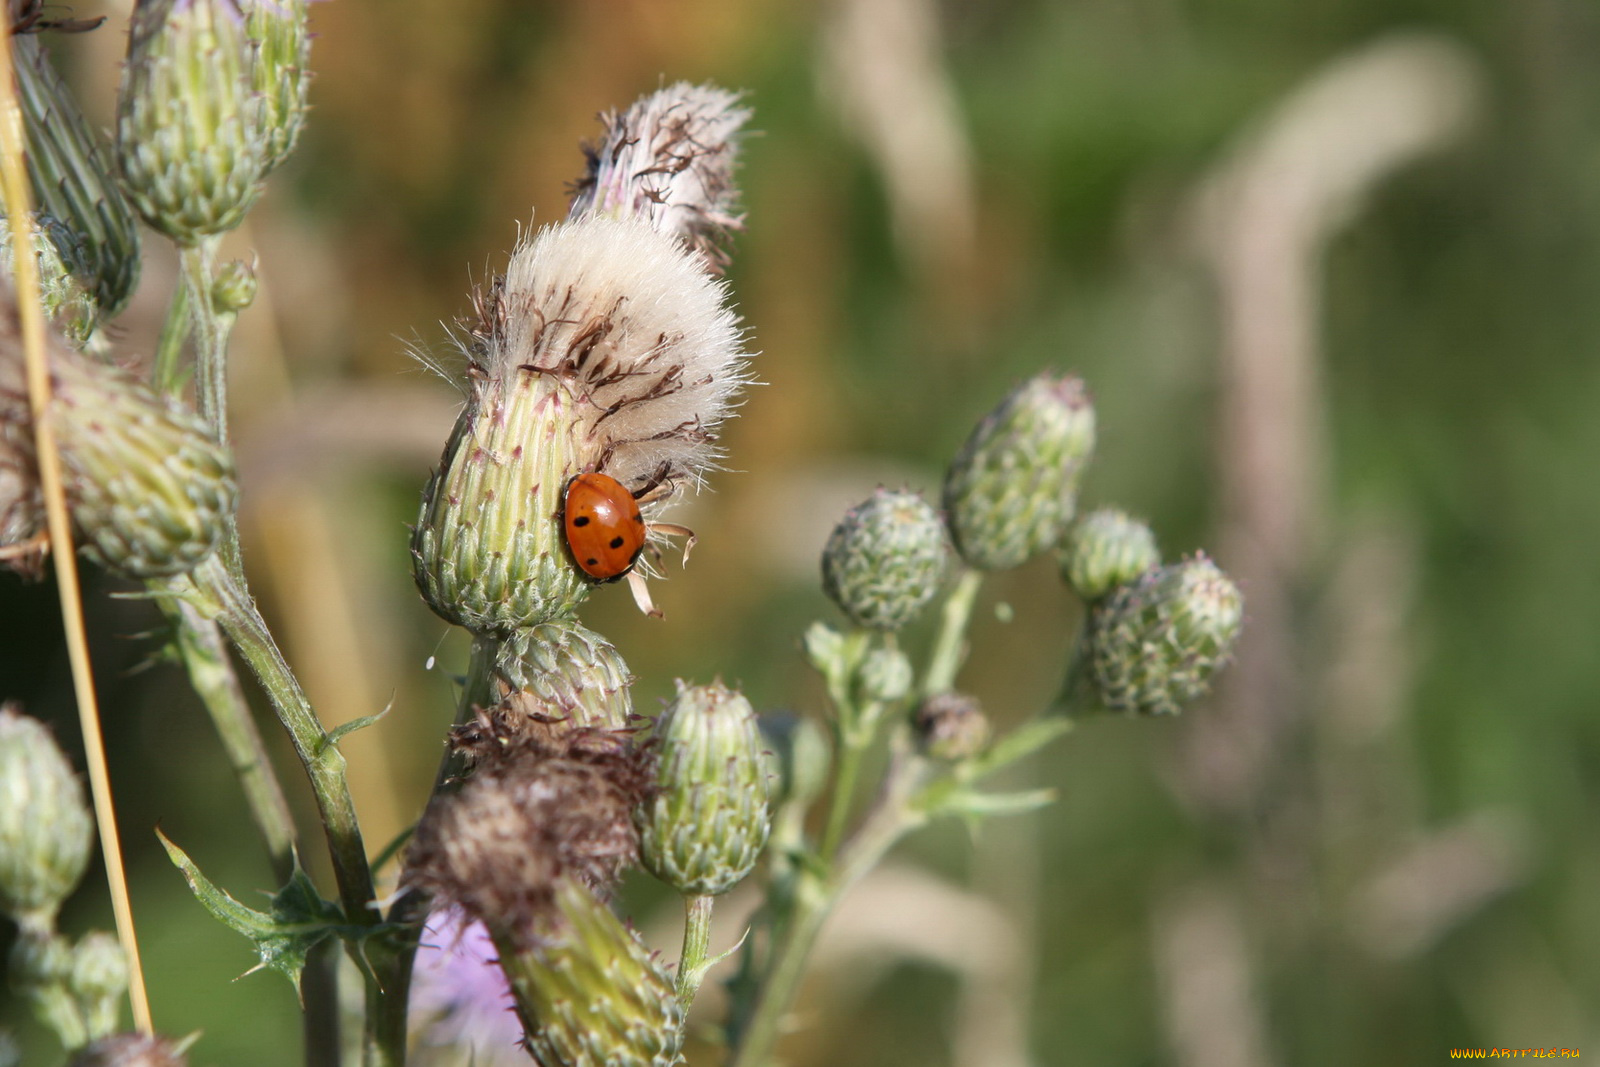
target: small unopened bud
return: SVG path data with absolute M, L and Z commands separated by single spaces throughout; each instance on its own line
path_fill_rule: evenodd
M 84 936 L 73 949 L 71 968 L 68 984 L 81 1009 L 90 1039 L 109 1035 L 116 1029 L 121 1002 L 129 987 L 129 970 L 126 958 L 116 937 L 103 931 L 92 931 Z
M 185 1067 L 188 1061 L 184 1053 L 184 1044 L 160 1036 L 135 1033 L 123 1033 L 100 1039 L 77 1052 L 68 1063 L 67 1067 Z
M 307 0 L 244 0 L 248 11 L 247 32 L 256 49 L 251 67 L 251 80 L 262 110 L 260 122 L 264 143 L 264 173 L 274 169 L 287 159 L 294 148 L 304 125 L 311 75 L 309 63 L 311 42 L 308 26 Z
M 141 247 L 134 212 L 116 179 L 108 148 L 83 115 L 72 93 L 56 71 L 46 49 L 35 35 L 16 35 L 11 39 L 28 148 L 26 160 L 36 201 L 42 213 L 59 220 L 71 236 L 67 241 L 54 232 L 66 263 L 93 295 L 99 313 L 108 318 L 121 312 L 138 283 Z
M 944 503 L 956 547 L 967 564 L 984 571 L 1011 568 L 1059 542 L 1075 512 L 1078 486 L 1095 444 L 1095 415 L 1088 392 L 1079 378 L 1045 371 L 1019 386 L 974 430 L 948 471 L 944 487 Z
M 518 631 L 501 641 L 494 670 L 505 698 L 515 697 L 522 707 L 567 720 L 574 726 L 626 728 L 632 715 L 630 689 L 633 678 L 619 652 L 607 639 L 575 622 L 553 622 Z
M 211 294 L 213 305 L 216 311 L 223 314 L 236 314 L 248 307 L 254 302 L 258 287 L 256 272 L 252 265 L 239 260 L 233 260 L 219 267 L 213 281 Z
M 1207 691 L 1213 672 L 1229 660 L 1242 622 L 1242 599 L 1236 584 L 1202 553 L 1192 559 L 1148 571 L 1117 590 L 1092 610 L 1089 624 L 1090 670 L 1101 702 L 1112 710 L 1146 714 L 1174 714 Z
M 988 742 L 990 734 L 989 723 L 977 699 L 966 694 L 947 692 L 928 697 L 914 712 L 913 723 L 921 751 L 937 759 L 952 761 L 963 759 L 980 753 Z
M 879 630 L 897 630 L 916 618 L 942 587 L 950 562 L 949 543 L 938 512 L 917 493 L 879 489 L 868 499 L 850 510 L 834 529 L 824 549 L 822 560 L 823 587 L 828 596 L 858 625 Z
M 66 940 L 54 932 L 24 926 L 12 947 L 8 962 L 10 985 L 29 1006 L 35 1018 L 54 1033 L 65 1047 L 77 1048 L 90 1039 L 80 1005 L 69 988 L 72 963 L 72 951 Z
M 258 105 L 249 77 L 250 50 L 243 15 L 234 0 L 138 0 L 132 16 L 127 60 L 118 100 L 116 143 L 118 161 L 128 194 L 145 222 L 181 245 L 189 246 L 237 227 L 259 193 L 266 152 Z
M 863 660 L 858 678 L 862 699 L 885 703 L 899 700 L 909 693 L 914 680 L 914 671 L 909 658 L 898 649 L 886 648 L 874 648 Z
M 526 1047 L 536 1063 L 550 1067 L 596 1067 L 613 1064 L 634 1067 L 671 1067 L 681 1064 L 684 1016 L 670 978 L 648 945 L 587 887 L 565 878 L 555 887 L 553 911 L 541 923 L 536 940 L 522 944 L 497 934 L 494 941 L 526 1034 Z
M 677 698 L 657 720 L 654 733 L 660 744 L 656 797 L 635 809 L 634 818 L 640 834 L 641 859 L 653 874 L 686 895 L 714 895 L 728 891 L 751 872 L 770 833 L 769 791 L 757 718 L 746 697 L 719 685 L 689 687 L 680 683 Z
M 606 131 L 601 144 L 589 151 L 589 171 L 577 185 L 569 214 L 573 219 L 593 214 L 643 218 L 659 231 L 683 240 L 702 255 L 709 267 L 720 270 L 724 257 L 720 244 L 728 231 L 742 228 L 733 176 L 738 146 L 737 134 L 751 113 L 737 105 L 738 95 L 720 88 L 679 83 L 642 98 L 624 112 L 603 115 Z
M 1095 601 L 1161 563 L 1155 535 L 1148 525 L 1119 510 L 1107 508 L 1098 510 L 1082 518 L 1071 527 L 1061 547 L 1060 560 L 1063 575 L 1076 593 L 1086 601 Z
M 82 785 L 46 727 L 8 705 L 0 707 L 0 909 L 27 930 L 50 930 L 60 905 L 77 887 L 88 861 L 93 840 L 93 828 Z
M 97 324 L 99 309 L 94 298 L 78 280 L 84 269 L 81 265 L 81 245 L 77 237 L 60 222 L 51 216 L 34 213 L 32 234 L 41 302 L 46 315 L 72 346 L 81 349 L 87 344 Z M 0 216 L 0 272 L 8 279 L 12 278 L 14 267 L 11 226 L 8 217 Z

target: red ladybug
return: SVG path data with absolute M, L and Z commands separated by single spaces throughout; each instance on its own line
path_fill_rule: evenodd
M 683 558 L 685 564 L 696 538 L 687 527 L 666 523 L 646 523 L 639 509 L 639 498 L 649 499 L 663 491 L 663 483 L 656 478 L 636 495 L 609 475 L 594 472 L 576 475 L 569 483 L 564 496 L 563 521 L 565 538 L 574 561 L 586 575 L 603 583 L 626 577 L 638 607 L 648 615 L 661 618 L 662 612 L 653 605 L 642 575 L 634 568 L 652 533 L 686 536 Z
M 587 473 L 575 476 L 568 485 L 565 495 L 564 528 L 567 542 L 576 563 L 584 573 L 599 581 L 611 581 L 621 578 L 634 566 L 647 541 L 647 527 L 633 494 L 617 480 L 605 474 Z

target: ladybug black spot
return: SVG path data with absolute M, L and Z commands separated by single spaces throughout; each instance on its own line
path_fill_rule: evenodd
M 611 540 L 610 547 L 614 549 L 621 548 L 625 542 L 624 537 L 618 536 Z
M 596 558 L 591 557 L 586 560 L 585 564 L 590 567 L 597 566 L 599 562 Z
M 573 518 L 572 525 L 576 527 L 582 527 L 588 525 L 590 522 L 590 517 L 581 515 Z

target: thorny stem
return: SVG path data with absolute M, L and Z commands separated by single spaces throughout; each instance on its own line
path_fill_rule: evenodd
M 687 1015 L 706 973 L 712 964 L 709 955 L 711 920 L 716 897 L 708 895 L 684 896 L 685 908 L 685 927 L 682 950 L 678 968 L 675 991 L 683 1011 Z
M 194 688 L 208 712 L 242 786 L 252 816 L 264 838 L 275 875 L 281 883 L 288 880 L 293 870 L 292 851 L 296 837 L 293 819 L 215 621 L 208 618 L 183 595 L 194 588 L 186 578 L 177 578 L 157 587 L 177 595 L 157 599 L 175 630 L 174 644 Z
M 921 696 L 926 698 L 952 689 L 965 656 L 965 635 L 983 578 L 983 572 L 972 569 L 962 571 L 955 587 L 942 606 L 939 627 L 921 690 Z
M 422 925 L 431 907 L 431 897 L 417 889 L 404 892 L 389 911 L 388 922 L 402 929 L 400 937 L 384 955 L 371 961 L 376 982 L 370 982 L 367 1013 L 368 1030 L 363 1067 L 399 1067 L 405 1060 L 410 983 Z M 495 702 L 494 666 L 502 643 L 497 638 L 474 636 L 467 676 L 461 693 L 456 722 L 466 722 L 477 707 L 487 707 Z M 460 770 L 457 759 L 448 750 L 442 759 L 436 777 L 434 794 L 447 787 Z

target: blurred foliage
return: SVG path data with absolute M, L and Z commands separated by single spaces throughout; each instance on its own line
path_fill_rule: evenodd
M 1600 241 L 1600 12 L 1584 0 L 1205 0 L 945 0 L 939 8 L 948 73 L 971 146 L 977 234 L 969 263 L 918 264 L 895 239 L 887 185 L 838 116 L 819 42 L 832 7 L 789 0 L 340 0 L 314 6 L 314 107 L 306 139 L 249 223 L 268 298 L 241 318 L 235 391 L 246 499 L 246 552 L 267 608 L 325 719 L 338 723 L 394 702 L 392 715 L 348 741 L 358 802 L 374 852 L 421 811 L 465 653 L 410 587 L 405 526 L 449 425 L 453 395 L 406 354 L 412 339 L 447 357 L 444 329 L 529 223 L 560 217 L 596 113 L 679 77 L 746 89 L 757 117 L 743 172 L 748 221 L 731 272 L 764 380 L 727 437 L 730 470 L 682 515 L 701 535 L 693 566 L 657 590 L 667 621 L 640 619 L 621 590 L 606 590 L 583 615 L 629 658 L 643 710 L 671 693 L 673 677 L 740 682 L 758 708 L 820 705 L 795 645 L 809 619 L 829 616 L 814 561 L 834 517 L 879 481 L 930 489 L 973 421 L 1019 378 L 1047 364 L 1078 370 L 1095 390 L 1103 436 L 1086 497 L 1150 518 L 1169 557 L 1216 540 L 1217 310 L 1184 221 L 1193 189 L 1239 134 L 1323 64 L 1392 30 L 1433 30 L 1462 44 L 1487 71 L 1487 99 L 1468 141 L 1397 175 L 1326 251 L 1320 333 L 1332 500 L 1298 603 L 1299 705 L 1267 786 L 1237 811 L 1195 802 L 1181 768 L 1211 708 L 1174 722 L 1091 722 L 1037 763 L 1032 776 L 1063 795 L 1042 817 L 969 838 L 952 829 L 919 838 L 906 857 L 1018 905 L 1035 948 L 1031 1039 L 1037 1064 L 1201 1064 L 1206 1041 L 1237 1040 L 1268 1064 L 1433 1063 L 1458 1046 L 1600 1047 L 1600 664 L 1599 531 Z M 87 592 L 111 758 L 156 1020 L 170 1034 L 204 1029 L 192 1061 L 241 1067 L 297 1062 L 299 1026 L 289 985 L 248 969 L 250 946 L 204 917 L 149 831 L 157 824 L 241 901 L 271 883 L 215 737 L 172 666 L 153 664 L 155 611 L 101 578 Z M 1002 722 L 1028 715 L 1055 693 L 1077 611 L 1043 560 L 989 584 L 984 605 L 1010 604 L 1009 624 L 981 614 L 965 683 Z M 949 975 L 916 963 L 851 1002 L 829 999 L 821 972 L 791 1063 L 954 1063 L 937 1025 L 958 993 Z M 0 580 L 0 689 L 77 744 L 52 588 Z M 113 23 L 58 45 L 92 116 L 105 121 L 124 37 Z M 1174 929 L 1219 914 L 1243 965 L 1242 996 L 1229 1000 L 1225 960 L 1185 974 Z M 117 341 L 129 356 L 146 355 L 173 278 L 158 250 Z M 1216 991 L 1220 1035 L 1185 1032 L 1174 989 Z M 97 866 L 62 920 L 67 931 L 111 924 Z M 294 412 L 356 414 L 369 395 L 375 414 L 325 446 Z M 42 1035 L 5 1001 L 29 1064 L 53 1062 Z M 1500 878 L 1452 915 L 1448 907 L 1485 863 Z M 325 858 L 309 830 L 303 847 L 315 871 Z

